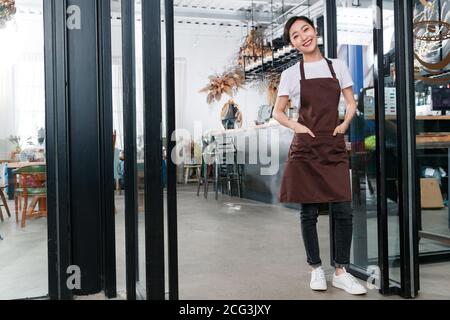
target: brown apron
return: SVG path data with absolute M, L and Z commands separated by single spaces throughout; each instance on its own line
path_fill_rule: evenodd
M 305 133 L 295 134 L 289 151 L 288 158 L 286 162 L 279 195 L 280 203 L 319 203 L 348 202 L 352 201 L 350 182 L 349 159 L 343 134 L 338 134 L 335 138 L 333 135 L 335 128 L 340 125 L 338 106 L 341 95 L 341 88 L 331 61 L 326 59 L 333 78 L 324 78 L 306 79 L 303 59 L 300 63 L 301 75 L 301 105 L 298 122 L 307 127 L 315 134 L 316 139 Z

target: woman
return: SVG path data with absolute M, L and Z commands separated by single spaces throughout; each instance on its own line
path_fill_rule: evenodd
M 353 276 L 345 271 L 350 262 L 350 254 L 353 226 L 349 169 L 349 160 L 344 137 L 356 112 L 356 104 L 353 94 L 353 83 L 347 67 L 342 61 L 334 59 L 330 60 L 323 57 L 318 47 L 318 35 L 312 21 L 305 16 L 291 18 L 285 25 L 284 39 L 303 54 L 303 60 L 282 73 L 274 117 L 280 124 L 293 130 L 295 134 L 287 160 L 280 190 L 279 198 L 281 203 L 301 203 L 301 221 L 303 238 L 309 264 L 312 268 L 310 285 L 313 290 L 322 291 L 327 290 L 327 284 L 319 252 L 319 245 L 317 232 L 318 208 L 320 203 L 331 203 L 335 224 L 335 268 L 332 285 L 353 294 L 366 294 L 366 290 Z M 300 108 L 298 121 L 289 119 L 284 112 L 289 99 Z M 344 95 L 347 107 L 345 119 L 341 125 L 338 108 L 341 92 Z

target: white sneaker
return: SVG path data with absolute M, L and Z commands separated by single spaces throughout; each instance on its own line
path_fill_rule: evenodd
M 346 272 L 342 274 L 338 276 L 337 276 L 335 272 L 333 275 L 333 279 L 332 283 L 333 287 L 335 287 L 344 290 L 349 293 L 353 295 L 362 295 L 367 293 L 367 291 L 365 287 L 360 284 L 356 278 L 349 273 Z
M 319 291 L 323 291 L 327 290 L 327 284 L 325 275 L 324 271 L 322 267 L 318 267 L 311 272 L 311 279 L 310 286 L 312 290 Z

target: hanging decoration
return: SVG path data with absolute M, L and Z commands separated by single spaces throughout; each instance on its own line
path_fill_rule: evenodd
M 267 93 L 268 104 L 274 105 L 276 101 L 281 72 L 271 72 L 265 71 L 262 77 L 247 77 L 245 71 L 246 67 L 252 64 L 257 63 L 264 65 L 273 61 L 274 53 L 273 40 L 274 42 L 274 26 L 273 22 L 274 16 L 274 4 L 273 0 L 270 1 L 271 23 L 270 25 L 272 36 L 270 43 L 267 38 L 267 34 L 268 29 L 257 25 L 254 20 L 254 1 L 252 0 L 251 9 L 249 7 L 249 20 L 247 24 L 248 29 L 247 34 L 239 50 L 233 58 L 230 70 L 220 75 L 214 75 L 209 77 L 210 82 L 208 86 L 199 91 L 208 93 L 207 100 L 207 104 L 220 101 L 224 94 L 233 97 L 236 92 L 245 86 L 251 86 L 256 88 L 262 93 Z M 282 9 L 284 13 L 284 1 L 283 1 Z
M 15 0 L 0 0 L 0 28 L 5 26 L 6 22 L 8 22 L 13 17 L 16 12 Z
M 259 59 L 268 55 L 272 54 L 272 49 L 265 44 L 265 39 L 264 30 L 261 28 L 253 28 L 248 35 L 245 40 L 243 45 L 240 49 L 239 53 L 238 64 L 243 67 L 246 63 L 250 63 L 255 62 Z
M 440 75 L 445 73 L 444 71 L 447 65 L 450 64 L 450 52 L 447 47 L 443 45 L 444 41 L 450 40 L 450 24 L 444 20 L 446 16 L 450 13 L 450 9 L 444 6 L 439 12 L 440 7 L 437 0 L 428 1 L 420 0 L 423 6 L 420 10 L 416 4 L 418 14 L 415 16 L 413 30 L 414 34 L 415 60 L 415 76 L 416 80 L 420 80 L 428 84 L 447 84 L 450 80 L 449 76 L 440 77 Z M 433 75 L 431 76 L 424 76 L 423 74 Z
M 250 13 L 251 19 L 248 23 L 250 27 L 244 42 L 239 51 L 238 63 L 240 67 L 245 67 L 246 64 L 251 64 L 264 57 L 272 54 L 271 47 L 267 46 L 266 41 L 265 30 L 255 25 L 254 13 L 254 1 L 252 0 Z
M 207 103 L 211 104 L 215 102 L 219 102 L 224 94 L 228 94 L 232 98 L 238 89 L 244 88 L 245 80 L 244 74 L 240 69 L 235 69 L 230 71 L 225 72 L 221 75 L 210 76 L 209 78 L 210 82 L 207 86 L 199 91 L 208 93 L 207 99 Z

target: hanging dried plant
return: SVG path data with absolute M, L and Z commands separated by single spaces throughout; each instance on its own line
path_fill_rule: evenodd
M 248 36 L 245 39 L 244 43 L 239 52 L 238 63 L 240 66 L 244 66 L 244 60 L 246 64 L 247 63 L 253 62 L 257 59 L 271 54 L 272 53 L 270 47 L 264 45 L 266 38 L 264 34 L 264 30 L 261 28 L 255 28 L 250 31 Z
M 16 12 L 15 0 L 0 0 L 0 28 L 5 26 L 6 22 L 10 20 Z
M 218 102 L 222 99 L 222 95 L 227 93 L 231 98 L 238 89 L 244 88 L 245 80 L 244 74 L 240 70 L 236 69 L 231 71 L 226 72 L 221 75 L 210 76 L 209 78 L 210 82 L 207 86 L 199 91 L 208 93 L 207 99 L 207 103 L 211 104 L 214 102 Z

